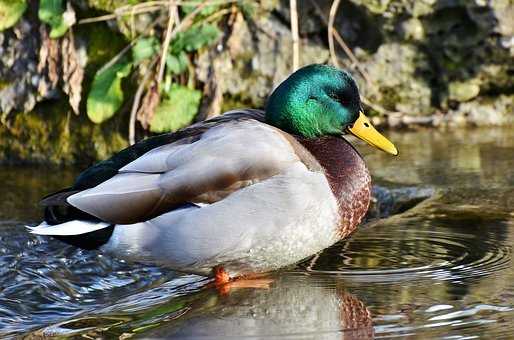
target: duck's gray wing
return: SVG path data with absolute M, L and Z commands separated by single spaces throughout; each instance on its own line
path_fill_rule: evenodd
M 301 161 L 294 144 L 284 133 L 252 117 L 246 118 L 233 112 L 229 114 L 237 118 L 229 118 L 205 125 L 193 126 L 193 129 L 204 128 L 201 132 L 152 149 L 120 168 L 114 176 L 93 187 L 74 194 L 67 198 L 67 202 L 78 209 L 110 223 L 119 223 L 126 224 L 144 221 L 192 202 L 215 202 L 240 188 L 263 180 L 280 173 L 294 163 Z

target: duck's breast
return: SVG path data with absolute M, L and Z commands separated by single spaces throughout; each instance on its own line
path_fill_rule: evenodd
M 301 144 L 312 154 L 323 168 L 330 185 L 332 191 L 338 202 L 340 218 L 340 230 L 341 238 L 346 237 L 354 231 L 365 215 L 369 206 L 371 195 L 371 177 L 363 159 L 354 147 L 342 137 L 334 137 L 330 136 L 316 139 L 298 139 Z

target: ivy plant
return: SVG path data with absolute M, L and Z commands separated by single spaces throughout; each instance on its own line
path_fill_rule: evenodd
M 27 8 L 27 4 L 25 0 L 0 0 L 0 32 L 15 25 L 22 16 Z
M 171 42 L 165 60 L 166 71 L 164 84 L 160 87 L 161 101 L 156 108 L 150 123 L 150 132 L 162 132 L 175 131 L 191 123 L 198 112 L 202 95 L 201 91 L 173 82 L 173 78 L 186 72 L 190 63 L 188 53 L 192 53 L 217 41 L 221 34 L 220 30 L 215 25 L 207 23 L 198 23 L 183 32 L 179 32 Z M 96 74 L 87 101 L 87 114 L 94 123 L 101 123 L 114 115 L 122 105 L 124 96 L 121 85 L 122 79 L 128 76 L 134 67 L 156 56 L 160 52 L 161 47 L 157 39 L 152 36 L 139 38 L 131 50 L 131 57 L 124 61 L 116 63 Z
M 166 98 L 158 106 L 150 123 L 150 130 L 153 132 L 159 133 L 171 131 L 175 131 L 190 124 L 192 122 L 198 111 L 202 95 L 201 91 L 189 88 L 181 85 L 173 84 Z
M 39 3 L 39 7 L 38 16 L 41 21 L 48 24 L 51 29 L 49 36 L 54 39 L 63 36 L 67 31 L 75 22 L 74 16 L 71 18 L 65 15 L 65 12 L 63 8 L 63 0 L 41 0 Z
M 113 116 L 116 111 L 120 108 L 123 102 L 124 96 L 121 85 L 122 79 L 129 75 L 132 68 L 132 62 L 124 60 L 102 70 L 95 75 L 89 95 L 87 99 L 87 116 L 95 123 L 101 123 Z

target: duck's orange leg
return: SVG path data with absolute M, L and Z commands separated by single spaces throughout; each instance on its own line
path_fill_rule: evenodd
M 230 278 L 229 274 L 221 266 L 217 266 L 213 268 L 215 280 L 214 284 L 221 294 L 225 295 L 229 293 L 231 289 L 251 288 L 264 289 L 269 289 L 273 279 L 264 277 L 265 276 L 261 274 L 251 275 L 247 275 L 234 278 Z
M 222 266 L 217 266 L 213 268 L 213 269 L 215 280 L 215 285 L 218 287 L 226 284 L 230 282 L 230 277 L 228 273 L 226 272 Z

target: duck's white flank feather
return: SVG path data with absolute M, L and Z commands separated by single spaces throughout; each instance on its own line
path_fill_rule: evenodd
M 66 236 L 79 235 L 91 232 L 105 228 L 109 226 L 109 224 L 104 222 L 94 222 L 88 221 L 74 220 L 63 223 L 55 225 L 50 225 L 45 222 L 43 222 L 39 225 L 35 227 L 28 227 L 33 234 L 43 235 Z
M 298 261 L 331 245 L 338 240 L 337 230 L 339 218 L 337 202 L 324 175 L 319 173 L 309 171 L 302 163 L 298 162 L 283 173 L 237 191 L 221 201 L 200 208 L 194 207 L 170 212 L 145 222 L 128 225 L 117 225 L 110 240 L 102 249 L 121 257 L 134 260 L 163 264 L 175 269 L 208 274 L 213 266 L 221 264 L 233 275 L 243 272 L 258 272 L 276 269 Z

